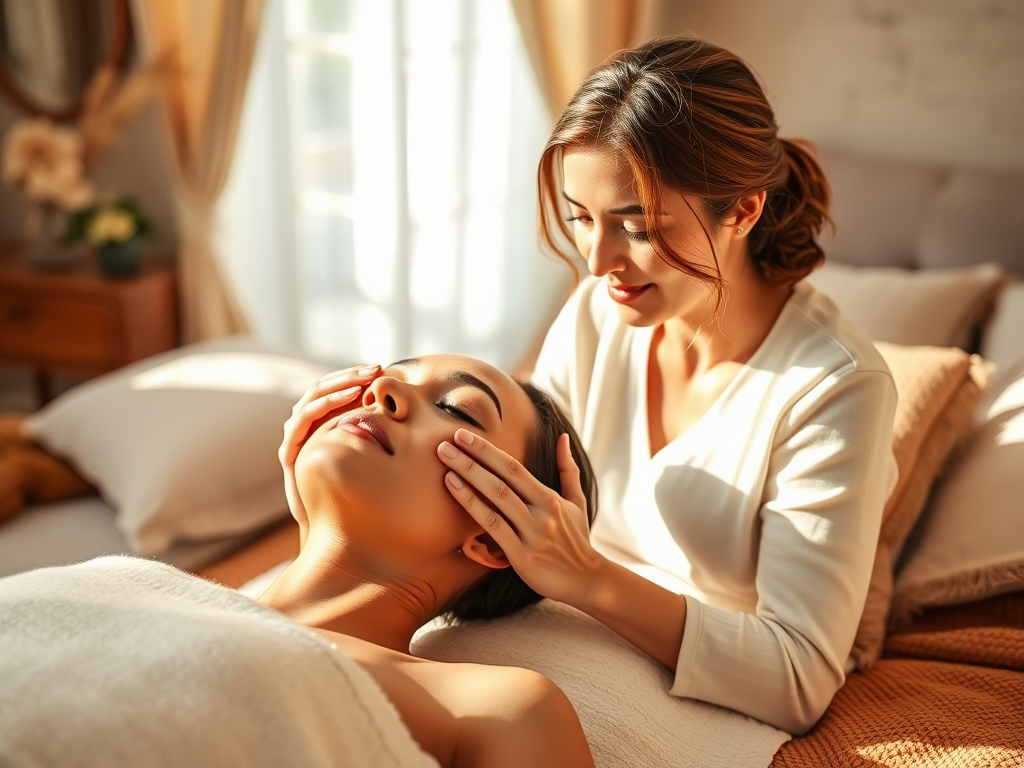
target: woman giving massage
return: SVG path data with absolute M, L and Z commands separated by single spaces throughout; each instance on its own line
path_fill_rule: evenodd
M 564 497 L 593 517 L 596 499 L 592 472 L 571 425 L 547 395 L 479 361 L 457 356 L 432 356 L 342 372 L 322 379 L 298 402 L 286 427 L 281 453 L 290 507 L 300 526 L 301 551 L 259 601 L 320 632 L 368 670 L 397 709 L 416 742 L 444 766 L 591 766 L 591 755 L 574 709 L 559 689 L 542 675 L 518 668 L 440 663 L 411 657 L 408 652 L 414 631 L 438 615 L 461 619 L 503 616 L 540 599 L 509 566 L 509 559 L 489 533 L 447 492 L 437 450 L 448 451 L 456 430 L 479 436 L 507 456 L 521 497 L 554 511 Z
M 728 707 L 796 734 L 809 730 L 840 687 L 866 597 L 884 504 L 897 478 L 891 445 L 896 393 L 889 371 L 871 342 L 825 297 L 801 280 L 825 259 L 816 237 L 827 218 L 829 193 L 821 168 L 803 144 L 779 138 L 772 111 L 754 74 L 734 54 L 696 38 L 674 36 L 618 53 L 591 73 L 561 115 L 540 160 L 541 232 L 553 249 L 571 241 L 593 275 L 580 284 L 547 334 L 532 378 L 567 411 L 590 457 L 601 490 L 602 512 L 590 537 L 578 485 L 564 482 L 560 504 L 536 495 L 535 486 L 508 449 L 488 433 L 462 428 L 455 433 L 455 445 L 439 441 L 437 457 L 449 468 L 446 488 L 534 591 L 586 612 L 675 672 L 670 693 Z

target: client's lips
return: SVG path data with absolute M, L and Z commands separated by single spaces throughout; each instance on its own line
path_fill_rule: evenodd
M 340 417 L 335 425 L 360 437 L 374 441 L 389 454 L 394 455 L 393 449 L 380 418 L 362 409 L 358 409 L 349 412 Z

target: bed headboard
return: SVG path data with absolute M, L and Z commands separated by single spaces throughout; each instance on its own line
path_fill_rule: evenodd
M 1018 275 L 1024 275 L 1024 171 L 957 168 L 856 155 L 822 148 L 820 155 L 833 187 L 832 213 L 837 229 L 822 239 L 829 259 L 857 266 L 895 266 L 916 269 L 959 267 L 991 261 Z

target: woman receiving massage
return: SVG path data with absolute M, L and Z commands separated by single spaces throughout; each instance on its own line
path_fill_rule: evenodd
M 540 160 L 541 232 L 548 244 L 567 257 L 571 242 L 590 270 L 547 333 L 532 379 L 567 411 L 589 455 L 601 490 L 602 513 L 588 537 L 588 509 L 574 480 L 563 481 L 561 499 L 536 494 L 535 484 L 509 450 L 489 434 L 460 427 L 453 442 L 439 441 L 437 456 L 448 468 L 447 489 L 533 591 L 584 611 L 675 672 L 670 693 L 728 707 L 793 733 L 807 732 L 820 717 L 843 681 L 869 583 L 884 504 L 897 479 L 891 444 L 896 395 L 890 372 L 872 344 L 827 298 L 801 280 L 825 259 L 816 237 L 828 218 L 829 191 L 822 170 L 805 144 L 779 138 L 774 115 L 755 76 L 738 57 L 698 38 L 662 38 L 617 54 L 591 72 L 560 117 Z M 291 452 L 281 452 L 287 472 Z
M 437 616 L 464 619 L 507 615 L 541 599 L 513 570 L 499 544 L 447 491 L 437 451 L 462 427 L 517 462 L 519 495 L 539 506 L 555 510 L 565 497 L 583 514 L 584 529 L 597 506 L 593 473 L 572 426 L 548 395 L 477 360 L 456 356 L 431 356 L 329 376 L 313 386 L 294 408 L 284 448 L 289 504 L 302 532 L 300 553 L 259 599 L 269 611 L 242 595 L 160 563 L 138 558 L 99 558 L 82 564 L 30 571 L 0 581 L 0 765 L 188 764 L 221 765 L 392 765 L 593 767 L 590 750 L 573 706 L 558 687 L 538 673 L 520 668 L 432 662 L 408 654 L 413 632 Z
M 597 506 L 593 475 L 572 426 L 547 395 L 479 361 L 457 356 L 431 356 L 334 374 L 315 384 L 296 405 L 281 450 L 290 507 L 300 526 L 301 553 L 260 598 L 260 602 L 323 634 L 368 671 L 397 709 L 416 742 L 444 766 L 591 766 L 590 752 L 573 707 L 557 687 L 540 674 L 519 668 L 442 663 L 418 659 L 408 654 L 413 632 L 436 616 L 461 619 L 502 617 L 542 598 L 521 580 L 495 539 L 445 490 L 445 467 L 436 457 L 438 443 L 447 451 L 457 429 L 476 435 L 517 463 L 520 495 L 553 510 L 567 497 L 582 514 L 584 531 Z

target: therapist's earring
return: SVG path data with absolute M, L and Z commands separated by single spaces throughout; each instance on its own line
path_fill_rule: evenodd
M 738 235 L 742 235 L 744 230 L 743 229 L 742 227 L 738 227 L 736 231 L 737 236 Z

